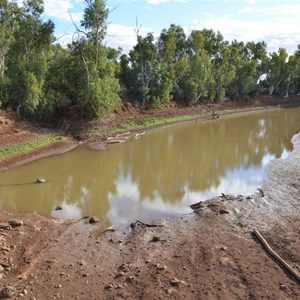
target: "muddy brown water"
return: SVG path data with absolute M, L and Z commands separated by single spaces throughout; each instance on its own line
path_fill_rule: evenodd
M 224 193 L 237 194 L 253 194 L 266 177 L 264 169 L 267 163 L 274 158 L 286 157 L 292 149 L 291 139 L 300 129 L 300 108 L 259 112 L 203 122 L 194 122 L 153 131 L 132 142 L 107 146 L 105 151 L 96 151 L 84 146 L 79 147 L 68 153 L 43 159 L 12 169 L 0 173 L 0 209 L 22 213 L 33 212 L 48 216 L 67 218 L 79 218 L 85 216 L 96 216 L 101 220 L 100 224 L 104 228 L 112 224 L 122 230 L 126 230 L 130 223 L 138 219 L 147 222 L 160 217 L 169 218 L 191 212 L 189 205 Z M 47 182 L 43 184 L 33 183 L 38 178 L 46 178 Z M 59 206 L 62 210 L 55 210 Z

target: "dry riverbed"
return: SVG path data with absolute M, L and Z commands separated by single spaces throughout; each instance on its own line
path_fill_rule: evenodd
M 300 299 L 300 282 L 268 254 L 265 249 L 253 234 L 255 229 L 260 231 L 274 251 L 282 257 L 299 275 L 300 266 L 300 134 L 293 138 L 294 150 L 288 158 L 275 160 L 267 166 L 268 179 L 260 190 L 253 195 L 234 196 L 222 195 L 198 205 L 194 206 L 195 212 L 188 215 L 183 215 L 177 222 L 170 223 L 162 219 L 154 221 L 152 225 L 136 223 L 128 235 L 118 232 L 107 231 L 103 233 L 97 231 L 97 224 L 89 224 L 88 219 L 78 220 L 64 220 L 50 219 L 35 215 L 18 215 L 0 211 L 0 298 L 27 299 L 271 299 Z

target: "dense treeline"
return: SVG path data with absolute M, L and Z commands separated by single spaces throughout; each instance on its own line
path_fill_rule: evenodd
M 80 26 L 75 28 L 74 40 L 65 48 L 55 42 L 53 21 L 43 21 L 43 0 L 25 0 L 22 7 L 8 0 L 0 0 L 0 107 L 13 109 L 26 118 L 41 118 L 54 112 L 58 109 L 61 97 L 66 97 L 91 117 L 99 117 L 105 115 L 117 107 L 123 97 L 138 101 L 143 105 L 159 106 L 170 101 L 183 101 L 188 105 L 203 101 L 219 101 L 225 97 L 236 98 L 261 94 L 288 96 L 300 93 L 300 45 L 293 55 L 289 55 L 285 49 L 281 48 L 276 52 L 268 54 L 266 42 L 253 42 L 225 41 L 221 33 L 208 29 L 194 30 L 187 36 L 182 27 L 172 24 L 169 28 L 162 30 L 157 40 L 151 32 L 143 38 L 139 33 L 140 27 L 136 27 L 137 43 L 128 54 L 122 54 L 120 49 L 116 50 L 106 47 L 104 43 L 108 13 L 105 0 L 85 0 L 86 6 Z

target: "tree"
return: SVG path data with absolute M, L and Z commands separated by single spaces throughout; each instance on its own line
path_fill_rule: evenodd
M 25 0 L 19 17 L 17 30 L 14 31 L 14 41 L 11 46 L 8 55 L 7 63 L 8 67 L 7 74 L 10 80 L 10 105 L 15 108 L 27 117 L 36 117 L 44 113 L 39 106 L 44 96 L 43 90 L 47 71 L 47 62 L 49 51 L 53 36 L 54 26 L 52 21 L 43 22 L 41 17 L 44 9 L 42 0 Z
M 242 96 L 247 96 L 250 94 L 255 92 L 257 85 L 257 63 L 255 59 L 251 50 L 242 42 L 237 42 L 236 40 L 231 43 L 229 48 L 230 52 L 229 60 L 231 65 L 235 67 L 235 71 L 236 75 L 231 82 L 228 87 L 226 94 L 232 98 L 238 98 Z
M 288 96 L 290 92 L 291 93 L 295 95 L 300 93 L 300 45 L 298 45 L 298 50 L 295 51 L 294 54 L 289 57 L 288 63 L 289 71 L 289 75 L 286 81 L 286 92 L 285 96 Z
M 187 43 L 188 45 L 189 60 L 188 63 L 188 69 L 180 84 L 181 93 L 183 97 L 188 104 L 191 104 L 196 102 L 203 98 L 207 97 L 209 90 L 209 86 L 212 78 L 211 61 L 209 53 L 204 49 L 205 35 L 200 31 L 196 30 L 192 31 Z
M 74 60 L 78 62 L 83 75 L 78 78 L 79 82 L 77 92 L 78 96 L 76 100 L 85 111 L 92 117 L 99 117 L 108 113 L 117 107 L 120 101 L 119 94 L 119 86 L 117 78 L 115 76 L 115 70 L 116 66 L 114 62 L 107 59 L 109 53 L 103 43 L 106 32 L 106 21 L 109 12 L 105 5 L 105 1 L 101 0 L 85 0 L 86 7 L 84 11 L 83 19 L 81 22 L 82 29 L 76 28 L 80 37 L 69 46 Z
M 146 37 L 140 36 L 137 30 L 137 43 L 129 53 L 129 58 L 127 59 L 123 56 L 121 65 L 123 69 L 122 70 L 123 77 L 127 77 L 125 83 L 129 89 L 129 94 L 143 105 L 151 103 L 155 94 L 155 87 L 153 87 L 156 69 L 157 67 L 157 51 L 156 47 L 154 43 L 154 37 L 152 33 L 148 33 Z
M 0 108 L 2 105 L 6 106 L 9 99 L 9 95 L 8 91 L 9 85 L 9 77 L 5 76 L 5 72 L 7 69 L 7 61 L 6 63 L 8 53 L 11 46 L 14 40 L 14 33 L 18 27 L 18 17 L 19 9 L 16 3 L 5 0 L 1 0 L 0 5 L 0 25 L 1 23 L 0 30 Z
M 163 103 L 170 101 L 172 98 L 172 91 L 174 91 L 174 88 L 178 88 L 179 82 L 183 79 L 186 72 L 188 68 L 188 57 L 186 53 L 186 36 L 182 27 L 171 24 L 168 30 L 164 29 L 161 34 L 157 42 L 158 54 L 159 73 L 156 77 L 157 93 L 156 97 Z
M 284 93 L 285 89 L 283 88 L 284 84 L 284 82 L 289 76 L 289 70 L 287 62 L 288 60 L 288 54 L 284 48 L 279 48 L 278 53 L 274 52 L 271 54 L 266 75 L 266 77 L 262 82 L 263 86 L 264 86 L 268 89 L 268 93 L 271 97 L 274 93 L 280 94 L 279 95 Z
M 230 63 L 230 49 L 227 41 L 224 41 L 223 37 L 220 32 L 215 33 L 214 31 L 206 29 L 202 31 L 205 37 L 204 43 L 204 47 L 209 54 L 211 58 L 212 70 L 212 78 L 210 81 L 210 85 L 207 99 L 208 98 L 211 101 L 215 101 L 222 100 L 226 94 L 228 87 L 236 75 L 236 70 L 235 66 Z

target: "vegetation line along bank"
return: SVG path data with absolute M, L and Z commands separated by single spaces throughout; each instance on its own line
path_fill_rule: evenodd
M 144 106 L 158 107 L 171 101 L 182 101 L 189 105 L 201 101 L 218 101 L 225 97 L 236 98 L 261 94 L 288 96 L 300 93 L 300 45 L 295 53 L 290 57 L 284 47 L 269 55 L 265 41 L 244 43 L 236 40 L 229 42 L 224 39 L 221 33 L 210 29 L 194 30 L 187 35 L 181 26 L 171 24 L 169 28 L 163 30 L 157 39 L 151 32 L 144 36 L 140 36 L 140 25 L 136 25 L 136 44 L 128 54 L 123 54 L 121 49 L 106 48 L 104 41 L 106 36 L 107 20 L 109 11 L 104 0 L 85 0 L 86 7 L 79 27 L 75 25 L 73 41 L 63 48 L 54 37 L 54 23 L 50 20 L 44 21 L 42 17 L 44 10 L 43 0 L 25 0 L 21 7 L 15 1 L 2 0 L 0 4 L 0 107 L 15 109 L 22 117 L 43 119 L 59 110 L 62 99 L 67 99 L 70 105 L 76 105 L 79 110 L 90 117 L 101 117 L 116 109 L 123 99 L 132 99 Z

